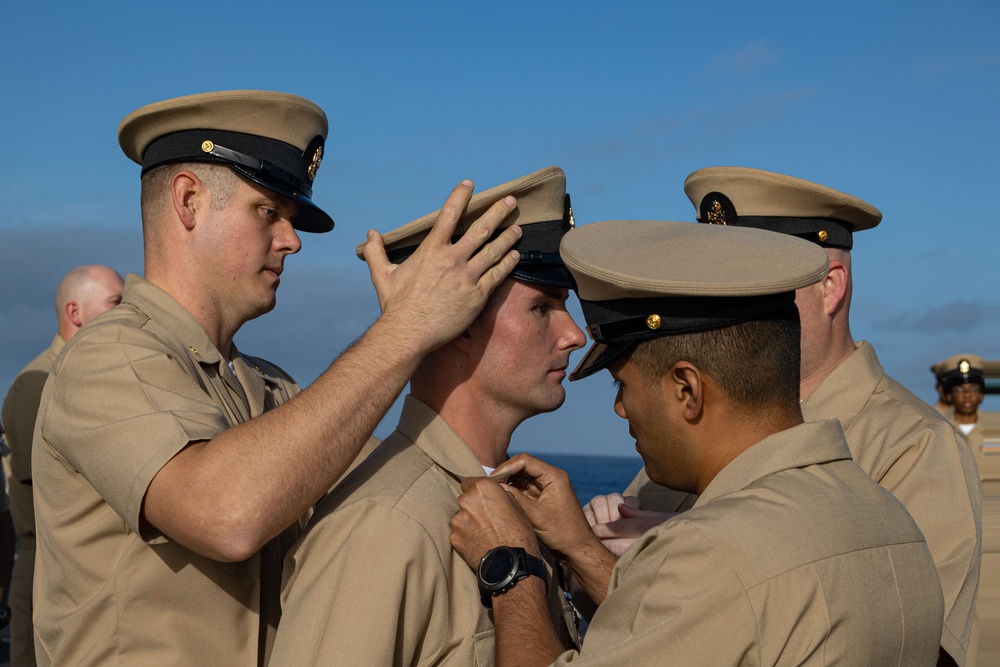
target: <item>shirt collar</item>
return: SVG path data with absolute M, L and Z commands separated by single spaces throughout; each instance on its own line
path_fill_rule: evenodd
M 483 467 L 465 443 L 438 413 L 421 401 L 408 394 L 404 399 L 403 406 L 397 430 L 409 439 L 440 467 L 460 482 L 469 477 L 481 477 L 485 475 Z
M 771 435 L 753 445 L 730 462 L 709 484 L 696 502 L 695 508 L 719 497 L 746 488 L 765 476 L 785 470 L 838 460 L 851 460 L 851 454 L 839 422 L 832 420 L 805 423 Z

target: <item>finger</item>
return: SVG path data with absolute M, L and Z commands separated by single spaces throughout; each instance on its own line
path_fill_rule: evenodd
M 629 508 L 636 509 L 640 509 L 641 507 L 640 498 L 633 496 L 624 496 L 623 499 L 624 504 Z
M 520 258 L 518 251 L 512 249 L 524 233 L 520 226 L 515 225 L 506 229 L 495 239 L 484 246 L 468 260 L 469 271 L 480 278 L 480 284 L 493 281 L 498 282 L 507 276 L 514 267 Z M 494 284 L 488 288 L 492 290 Z
M 607 496 L 597 496 L 592 499 L 588 505 L 591 507 L 596 523 L 605 523 L 611 520 L 611 519 Z
M 387 256 L 385 251 L 383 238 L 377 230 L 372 229 L 368 231 L 367 240 L 362 252 L 371 274 L 373 283 L 378 284 L 376 281 L 381 279 L 381 276 L 390 270 L 392 265 Z
M 473 192 L 474 186 L 471 180 L 466 179 L 454 188 L 440 209 L 437 219 L 428 234 L 425 240 L 437 245 L 450 245 L 458 223 L 465 211 Z
M 487 245 L 487 242 L 496 230 L 500 228 L 503 222 L 517 206 L 517 200 L 512 196 L 508 195 L 492 204 L 479 218 L 475 220 L 453 245 L 465 258 L 471 258 L 491 246 L 496 247 L 487 254 L 493 254 L 493 264 L 512 246 L 516 239 L 511 240 L 509 232 L 519 233 L 519 230 L 513 230 L 514 226 L 509 228 L 495 240 Z M 479 271 L 484 271 L 486 267 L 481 267 Z M 506 239 L 498 244 L 501 239 Z

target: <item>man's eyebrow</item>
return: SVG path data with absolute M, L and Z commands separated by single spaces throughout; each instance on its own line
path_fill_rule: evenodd
M 553 289 L 554 290 L 545 290 L 541 293 L 546 297 L 554 300 L 561 301 L 568 299 L 568 291 L 557 290 Z

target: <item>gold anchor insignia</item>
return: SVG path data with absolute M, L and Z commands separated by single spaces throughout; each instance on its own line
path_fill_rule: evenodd
M 648 328 L 652 330 L 656 330 L 660 328 L 662 324 L 661 317 L 657 314 L 650 314 L 646 319 L 646 324 Z
M 201 148 L 204 153 L 211 153 L 215 147 L 213 141 L 207 140 L 201 144 Z
M 717 200 L 713 200 L 711 208 L 707 213 L 707 218 L 706 222 L 709 224 L 717 224 L 726 225 L 725 214 L 719 201 Z
M 575 221 L 572 206 L 569 206 L 568 219 L 569 228 L 574 230 L 575 226 Z
M 959 371 L 964 374 L 968 373 L 971 369 L 971 365 L 967 360 L 963 359 L 959 364 Z
M 195 354 L 195 356 L 200 357 L 200 355 L 198 351 L 193 347 L 189 345 L 188 347 L 191 352 Z
M 827 241 L 828 237 L 829 236 L 827 231 L 825 230 L 820 230 L 818 233 L 818 237 L 820 242 L 824 242 Z
M 314 180 L 322 161 L 323 147 L 321 146 L 316 149 L 312 159 L 307 171 L 310 180 Z

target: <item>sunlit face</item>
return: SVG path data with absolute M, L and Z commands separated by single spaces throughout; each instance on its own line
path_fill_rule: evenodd
M 113 308 L 121 303 L 124 285 L 122 280 L 117 273 L 104 267 L 95 267 L 91 272 L 85 292 L 78 301 L 81 326 L 85 325 L 100 314 Z
M 300 209 L 297 203 L 248 181 L 239 178 L 235 193 L 221 210 L 210 207 L 204 219 L 202 254 L 207 283 L 214 290 L 220 311 L 228 313 L 235 319 L 247 321 L 272 310 L 276 303 L 276 293 L 286 256 L 300 251 L 301 243 L 291 224 Z
M 955 413 L 967 416 L 975 416 L 980 405 L 984 399 L 984 395 L 981 386 L 977 383 L 964 383 L 950 388 L 948 393 Z
M 468 329 L 472 348 L 471 358 L 476 367 L 472 378 L 483 401 L 484 409 L 502 411 L 519 421 L 536 414 L 556 410 L 565 401 L 565 390 L 562 383 L 566 376 L 570 353 L 585 344 L 585 336 L 566 309 L 568 289 L 538 285 L 509 278 L 497 288 L 483 312 Z
M 619 416 L 628 421 L 630 434 L 636 441 L 635 448 L 643 458 L 647 474 L 654 482 L 677 489 L 685 489 L 678 472 L 681 460 L 678 456 L 679 449 L 676 440 L 679 431 L 671 425 L 668 401 L 664 395 L 661 382 L 645 377 L 627 355 L 614 361 L 609 369 L 617 387 L 614 409 Z

